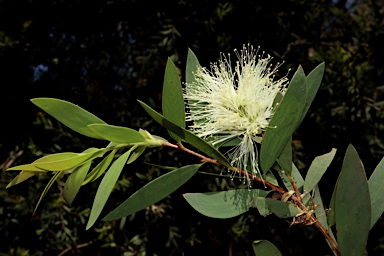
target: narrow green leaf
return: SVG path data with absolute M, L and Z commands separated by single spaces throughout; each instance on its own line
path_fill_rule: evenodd
M 199 193 L 187 193 L 183 195 L 187 201 L 195 210 L 204 215 L 209 217 L 222 219 L 234 217 L 246 212 L 249 210 L 249 204 L 259 196 L 265 197 L 268 192 L 263 190 L 255 189 L 247 190 L 249 189 L 241 189 L 237 190 L 233 190 L 217 192 Z
M 89 137 L 99 139 L 104 139 L 90 129 L 89 129 L 88 125 L 93 124 L 105 124 L 105 122 L 89 112 L 72 103 L 62 100 L 51 98 L 36 98 L 31 100 L 31 102 L 40 108 L 71 129 L 79 133 Z
M 237 137 L 230 139 L 226 141 L 223 141 L 219 143 L 215 144 L 216 149 L 217 148 L 224 147 L 231 147 L 236 146 L 240 144 L 242 140 L 238 137 Z M 214 138 L 214 136 L 211 137 Z
M 268 172 L 265 176 L 265 180 L 266 180 L 274 185 L 279 186 L 279 183 L 277 179 L 273 173 L 272 172 Z
M 292 171 L 291 176 L 295 182 L 299 190 L 303 187 L 304 183 L 304 180 L 300 172 L 293 162 L 292 163 Z
M 101 137 L 106 140 L 117 143 L 126 144 L 145 142 L 145 139 L 142 134 L 141 134 L 137 131 L 129 128 L 104 124 L 92 124 L 88 126 L 90 127 L 89 128 Z
M 198 170 L 201 165 L 188 165 L 175 170 L 161 176 L 150 182 L 143 187 L 137 191 L 126 200 L 119 206 L 102 219 L 105 221 L 109 221 L 117 219 L 122 218 L 129 215 L 141 210 L 161 200 L 173 192 L 190 179 Z
M 167 166 L 158 165 L 145 162 L 144 163 L 151 166 L 157 167 L 161 169 L 167 170 L 171 170 L 170 171 L 178 169 L 179 168 Z
M 290 176 L 295 182 L 297 187 L 301 192 L 304 183 L 304 179 L 303 179 L 301 174 L 293 162 L 291 162 L 292 167 L 291 176 Z M 285 171 L 281 170 L 278 170 L 279 175 L 283 182 L 285 187 L 288 191 L 290 190 L 294 190 L 291 182 L 288 175 Z
M 255 240 L 252 245 L 254 252 L 256 256 L 282 256 L 282 255 L 276 246 L 274 245 L 270 242 L 266 240 Z
M 111 153 L 106 157 L 89 173 L 87 175 L 82 184 L 83 185 L 94 181 L 100 177 L 105 171 L 108 168 L 112 161 L 117 150 L 116 148 L 115 150 L 111 151 Z
M 298 124 L 299 125 L 305 117 L 316 95 L 321 83 L 324 72 L 325 66 L 324 62 L 320 64 L 315 68 L 314 68 L 306 78 L 306 95 L 305 106 L 303 111 L 301 115 L 301 119 Z
M 320 180 L 327 169 L 331 163 L 336 153 L 336 149 L 334 147 L 329 153 L 316 157 L 313 161 L 307 173 L 304 185 L 304 191 L 310 192 L 316 185 Z
M 326 229 L 328 229 L 327 217 L 325 211 L 324 207 L 320 193 L 318 185 L 315 185 L 314 190 L 315 188 L 314 197 L 314 206 L 315 204 L 317 208 L 315 212 L 316 217 L 322 226 Z
M 18 184 L 32 177 L 38 173 L 38 172 L 21 171 L 6 187 L 6 189 L 10 187 Z
M 145 146 L 138 146 L 132 153 L 127 162 L 127 164 L 129 164 L 133 162 L 144 152 L 147 147 Z
M 371 176 L 368 182 L 369 189 L 370 193 L 371 203 L 371 221 L 370 228 L 372 228 L 380 217 L 384 211 L 384 202 L 383 197 L 384 199 L 384 157 L 377 166 Z
M 176 67 L 170 58 L 168 58 L 164 78 L 163 88 L 162 103 L 162 109 L 164 117 L 180 127 L 185 128 L 185 110 L 183 94 L 182 88 L 178 71 Z M 181 141 L 179 137 L 172 133 L 169 134 L 177 141 Z
M 38 201 L 38 202 L 35 207 L 33 214 L 34 215 L 38 207 L 42 200 L 45 196 L 50 188 L 53 184 L 64 172 L 65 171 L 58 171 L 60 172 L 56 172 L 50 180 L 44 189 Z
M 264 174 L 269 171 L 269 170 L 283 150 L 289 140 L 299 124 L 302 112 L 305 106 L 306 84 L 306 80 L 303 69 L 302 70 L 301 65 L 295 73 L 283 98 L 276 110 L 267 128 L 261 145 L 260 156 L 260 164 Z
M 336 242 L 336 240 L 330 227 L 328 226 L 327 217 L 322 199 L 318 185 L 316 185 L 314 189 L 315 189 L 314 198 L 313 197 L 314 202 L 314 206 L 316 206 L 315 215 L 318 220 L 323 227 L 328 230 L 328 232 L 331 236 Z
M 284 148 L 279 157 L 279 163 L 282 169 L 289 175 L 291 175 L 292 169 L 292 138 L 291 136 Z
M 186 68 L 186 83 L 189 84 L 190 84 L 195 81 L 195 77 L 194 75 L 200 66 L 199 62 L 196 56 L 191 49 L 188 49 L 187 61 Z
M 327 217 L 327 221 L 330 228 L 331 227 L 335 225 L 335 201 L 337 186 L 338 182 L 337 182 L 334 188 L 334 190 L 330 201 L 329 206 Z
M 91 161 L 89 161 L 82 165 L 75 168 L 75 170 L 69 175 L 65 184 L 64 183 L 63 196 L 65 200 L 68 204 L 72 204 L 72 203 L 80 188 L 91 166 Z
M 368 184 L 363 166 L 355 149 L 352 145 L 349 145 L 346 152 L 343 163 L 341 172 L 338 181 L 335 198 L 335 217 L 339 249 L 341 254 L 351 256 L 356 255 L 360 256 L 364 254 L 371 222 L 371 207 Z
M 283 98 L 283 94 L 280 92 L 279 91 L 276 95 L 272 104 L 273 107 L 276 107 L 277 104 L 281 104 L 280 103 Z
M 134 148 L 133 147 L 122 155 L 114 162 L 106 173 L 99 186 L 94 200 L 89 219 L 86 228 L 87 230 L 93 226 L 99 216 L 107 201 L 113 189 L 128 158 Z
M 90 148 L 93 149 L 87 153 L 77 153 L 67 152 L 48 155 L 38 159 L 31 164 L 21 165 L 10 168 L 6 170 L 21 170 L 35 172 L 55 171 L 68 170 L 78 166 L 99 156 L 103 151 L 103 149 Z
M 300 210 L 294 205 L 293 204 L 280 201 L 270 198 L 261 197 L 257 197 L 250 205 L 250 207 L 254 207 L 258 209 L 260 215 L 265 216 L 266 216 L 272 213 L 276 215 L 277 217 L 282 218 L 287 218 L 292 217 L 300 213 Z
M 157 122 L 163 126 L 167 129 L 174 133 L 185 141 L 206 154 L 211 158 L 215 159 L 227 167 L 231 167 L 229 162 L 223 155 L 223 154 L 202 139 L 190 132 L 181 127 L 178 126 L 171 122 L 155 111 L 143 102 L 139 101 L 139 102 L 148 114 Z

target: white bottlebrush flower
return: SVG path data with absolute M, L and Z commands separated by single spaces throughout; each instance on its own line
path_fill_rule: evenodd
M 229 57 L 223 55 L 218 63 L 213 63 L 210 69 L 199 67 L 194 75 L 196 81 L 186 85 L 184 96 L 189 106 L 188 120 L 194 123 L 190 128 L 197 135 L 202 138 L 208 139 L 214 146 L 237 137 L 241 139 L 241 143 L 227 153 L 233 166 L 239 169 L 248 171 L 254 175 L 259 175 L 257 143 L 261 142 L 263 133 L 268 126 L 270 120 L 275 110 L 273 103 L 277 93 L 285 93 L 287 81 L 286 77 L 274 81 L 275 74 L 279 65 L 274 67 L 270 64 L 271 56 L 257 55 L 259 51 L 248 45 L 239 52 L 235 50 L 238 60 L 233 71 Z

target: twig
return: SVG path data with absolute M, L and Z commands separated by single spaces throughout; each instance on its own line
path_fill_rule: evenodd
M 179 144 L 176 145 L 168 142 L 163 142 L 163 146 L 173 147 L 171 148 L 179 149 L 186 152 L 198 157 L 202 160 L 200 161 L 212 163 L 218 165 L 222 167 L 227 167 L 222 164 L 216 160 L 206 157 L 183 146 Z M 286 192 L 281 188 L 267 181 L 260 178 L 256 177 L 249 173 L 243 170 L 237 170 L 240 174 L 248 176 L 250 179 L 263 184 L 268 187 L 283 194 Z
M 341 255 L 339 250 L 338 249 L 338 245 L 337 243 L 329 233 L 328 230 L 323 227 L 320 223 L 315 216 L 312 215 L 311 217 L 311 221 L 313 221 L 315 225 L 325 237 L 328 241 L 331 247 L 331 248 L 336 255 L 339 256 Z
M 332 250 L 338 256 L 340 256 L 340 252 L 339 252 L 337 243 L 325 228 L 321 224 L 314 215 L 311 215 L 310 218 L 311 221 L 319 230 L 325 237 L 328 240 Z M 225 166 L 216 160 L 209 158 L 191 150 L 185 147 L 180 143 L 176 145 L 168 142 L 164 142 L 163 145 L 184 151 L 200 158 L 202 162 L 207 162 L 215 164 L 220 166 L 225 168 Z M 258 177 L 256 177 L 249 173 L 243 170 L 236 170 L 241 174 L 249 177 L 250 179 L 263 184 L 263 185 L 272 189 L 282 194 L 286 193 L 286 191 L 280 187 Z M 301 195 L 294 180 L 290 176 L 289 178 L 291 183 L 294 189 L 296 194 L 291 197 L 291 202 L 301 209 L 301 210 L 306 212 L 307 210 L 306 206 L 302 202 Z
M 93 243 L 95 242 L 93 241 L 92 241 L 85 243 L 76 245 L 75 249 L 76 247 L 76 249 L 80 249 L 80 248 L 88 246 Z M 72 246 L 68 246 L 67 248 L 63 250 L 59 255 L 58 253 L 58 256 L 62 256 L 71 250 L 75 248 Z
M 296 194 L 299 202 L 302 203 L 302 199 L 301 194 L 298 189 L 297 186 L 292 177 L 288 176 L 290 177 L 288 177 Z

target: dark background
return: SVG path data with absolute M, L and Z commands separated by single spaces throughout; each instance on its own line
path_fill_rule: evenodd
M 169 138 L 165 130 L 150 119 L 135 100 L 140 99 L 160 112 L 163 76 L 167 57 L 171 57 L 183 76 L 188 47 L 194 51 L 203 67 L 218 59 L 220 52 L 232 53 L 234 48 L 241 48 L 243 44 L 250 43 L 273 56 L 275 63 L 285 61 L 278 74 L 285 75 L 290 68 L 289 78 L 300 64 L 307 73 L 324 60 L 326 68 L 322 85 L 305 120 L 294 135 L 294 161 L 304 175 L 314 157 L 330 151 L 333 146 L 338 149 L 337 156 L 320 184 L 325 203 L 329 202 L 347 144 L 352 143 L 357 149 L 369 176 L 384 154 L 384 85 L 383 81 L 384 61 L 384 2 L 372 0 L 316 0 L 312 1 L 298 0 L 243 1 L 187 0 L 151 1 L 147 0 L 107 1 L 38 1 L 0 1 L 0 52 L 1 110 L 0 156 L 1 172 L 0 195 L 0 255 L 126 255 L 253 255 L 251 244 L 254 240 L 269 239 L 286 255 L 332 255 L 322 236 L 312 227 L 289 226 L 288 222 L 272 216 L 260 217 L 255 208 L 241 216 L 225 220 L 212 219 L 199 214 L 184 201 L 181 193 L 215 191 L 236 187 L 228 180 L 198 174 L 177 191 L 154 206 L 121 220 L 108 223 L 100 221 L 89 231 L 85 231 L 86 222 L 99 181 L 83 187 L 71 207 L 60 197 L 61 187 L 58 182 L 52 187 L 35 216 L 31 215 L 39 197 L 50 177 L 44 174 L 5 191 L 6 185 L 17 173 L 3 171 L 10 165 L 28 163 L 45 154 L 66 151 L 80 152 L 91 146 L 106 146 L 99 141 L 90 139 L 71 131 L 35 107 L 28 99 L 36 97 L 53 97 L 63 99 L 79 105 L 111 124 L 146 129 L 155 134 Z M 196 159 L 168 149 L 147 151 L 137 162 L 125 168 L 102 215 L 113 209 L 135 191 L 165 171 L 142 164 L 142 161 L 158 164 L 175 166 L 196 163 Z M 370 255 L 384 255 L 383 219 L 371 231 L 367 247 Z

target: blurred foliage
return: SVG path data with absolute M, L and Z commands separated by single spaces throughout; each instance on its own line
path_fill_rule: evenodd
M 97 146 L 99 142 L 71 132 L 33 106 L 28 99 L 35 97 L 55 97 L 78 104 L 111 124 L 147 129 L 152 133 L 167 137 L 166 132 L 149 118 L 137 103 L 136 98 L 148 102 L 155 109 L 160 110 L 162 83 L 167 57 L 171 57 L 183 76 L 188 46 L 195 52 L 204 67 L 218 58 L 220 52 L 229 52 L 249 42 L 274 56 L 276 61 L 286 61 L 280 68 L 280 76 L 301 64 L 307 72 L 324 60 L 326 64 L 325 78 L 308 115 L 294 137 L 295 160 L 304 173 L 314 157 L 329 151 L 331 147 L 337 147 L 340 160 L 348 143 L 353 143 L 360 155 L 369 175 L 384 153 L 384 50 L 384 2 L 369 0 L 314 0 L 229 1 L 187 0 L 161 1 L 138 0 L 114 1 L 11 1 L 1 0 L 0 5 L 0 66 L 3 98 L 0 102 L 2 125 L 0 144 L 0 163 L 3 170 L 11 165 L 29 162 L 44 154 L 65 151 L 80 152 L 90 146 Z M 95 228 L 86 232 L 85 223 L 95 194 L 96 184 L 83 187 L 73 205 L 66 205 L 61 197 L 60 182 L 53 186 L 36 215 L 32 216 L 33 209 L 43 188 L 50 177 L 43 175 L 33 178 L 24 184 L 5 190 L 6 185 L 15 174 L 1 171 L 0 191 L 0 255 L 249 255 L 253 255 L 251 242 L 256 239 L 267 239 L 277 245 L 284 255 L 307 255 L 315 249 L 318 255 L 330 254 L 323 237 L 311 228 L 294 227 L 288 228 L 288 224 L 271 216 L 265 218 L 252 211 L 238 218 L 223 220 L 210 219 L 195 212 L 182 198 L 182 192 L 201 192 L 233 188 L 236 184 L 229 180 L 198 174 L 172 195 L 151 207 L 119 221 L 108 223 L 98 222 Z M 145 184 L 165 171 L 152 167 L 135 163 L 124 172 L 105 208 L 112 209 Z M 141 156 L 145 162 L 170 166 L 193 163 L 197 160 L 178 152 L 154 149 Z M 384 253 L 382 221 L 372 230 L 368 244 L 368 252 L 376 255 Z M 320 186 L 326 199 L 330 197 L 338 173 L 331 168 Z

